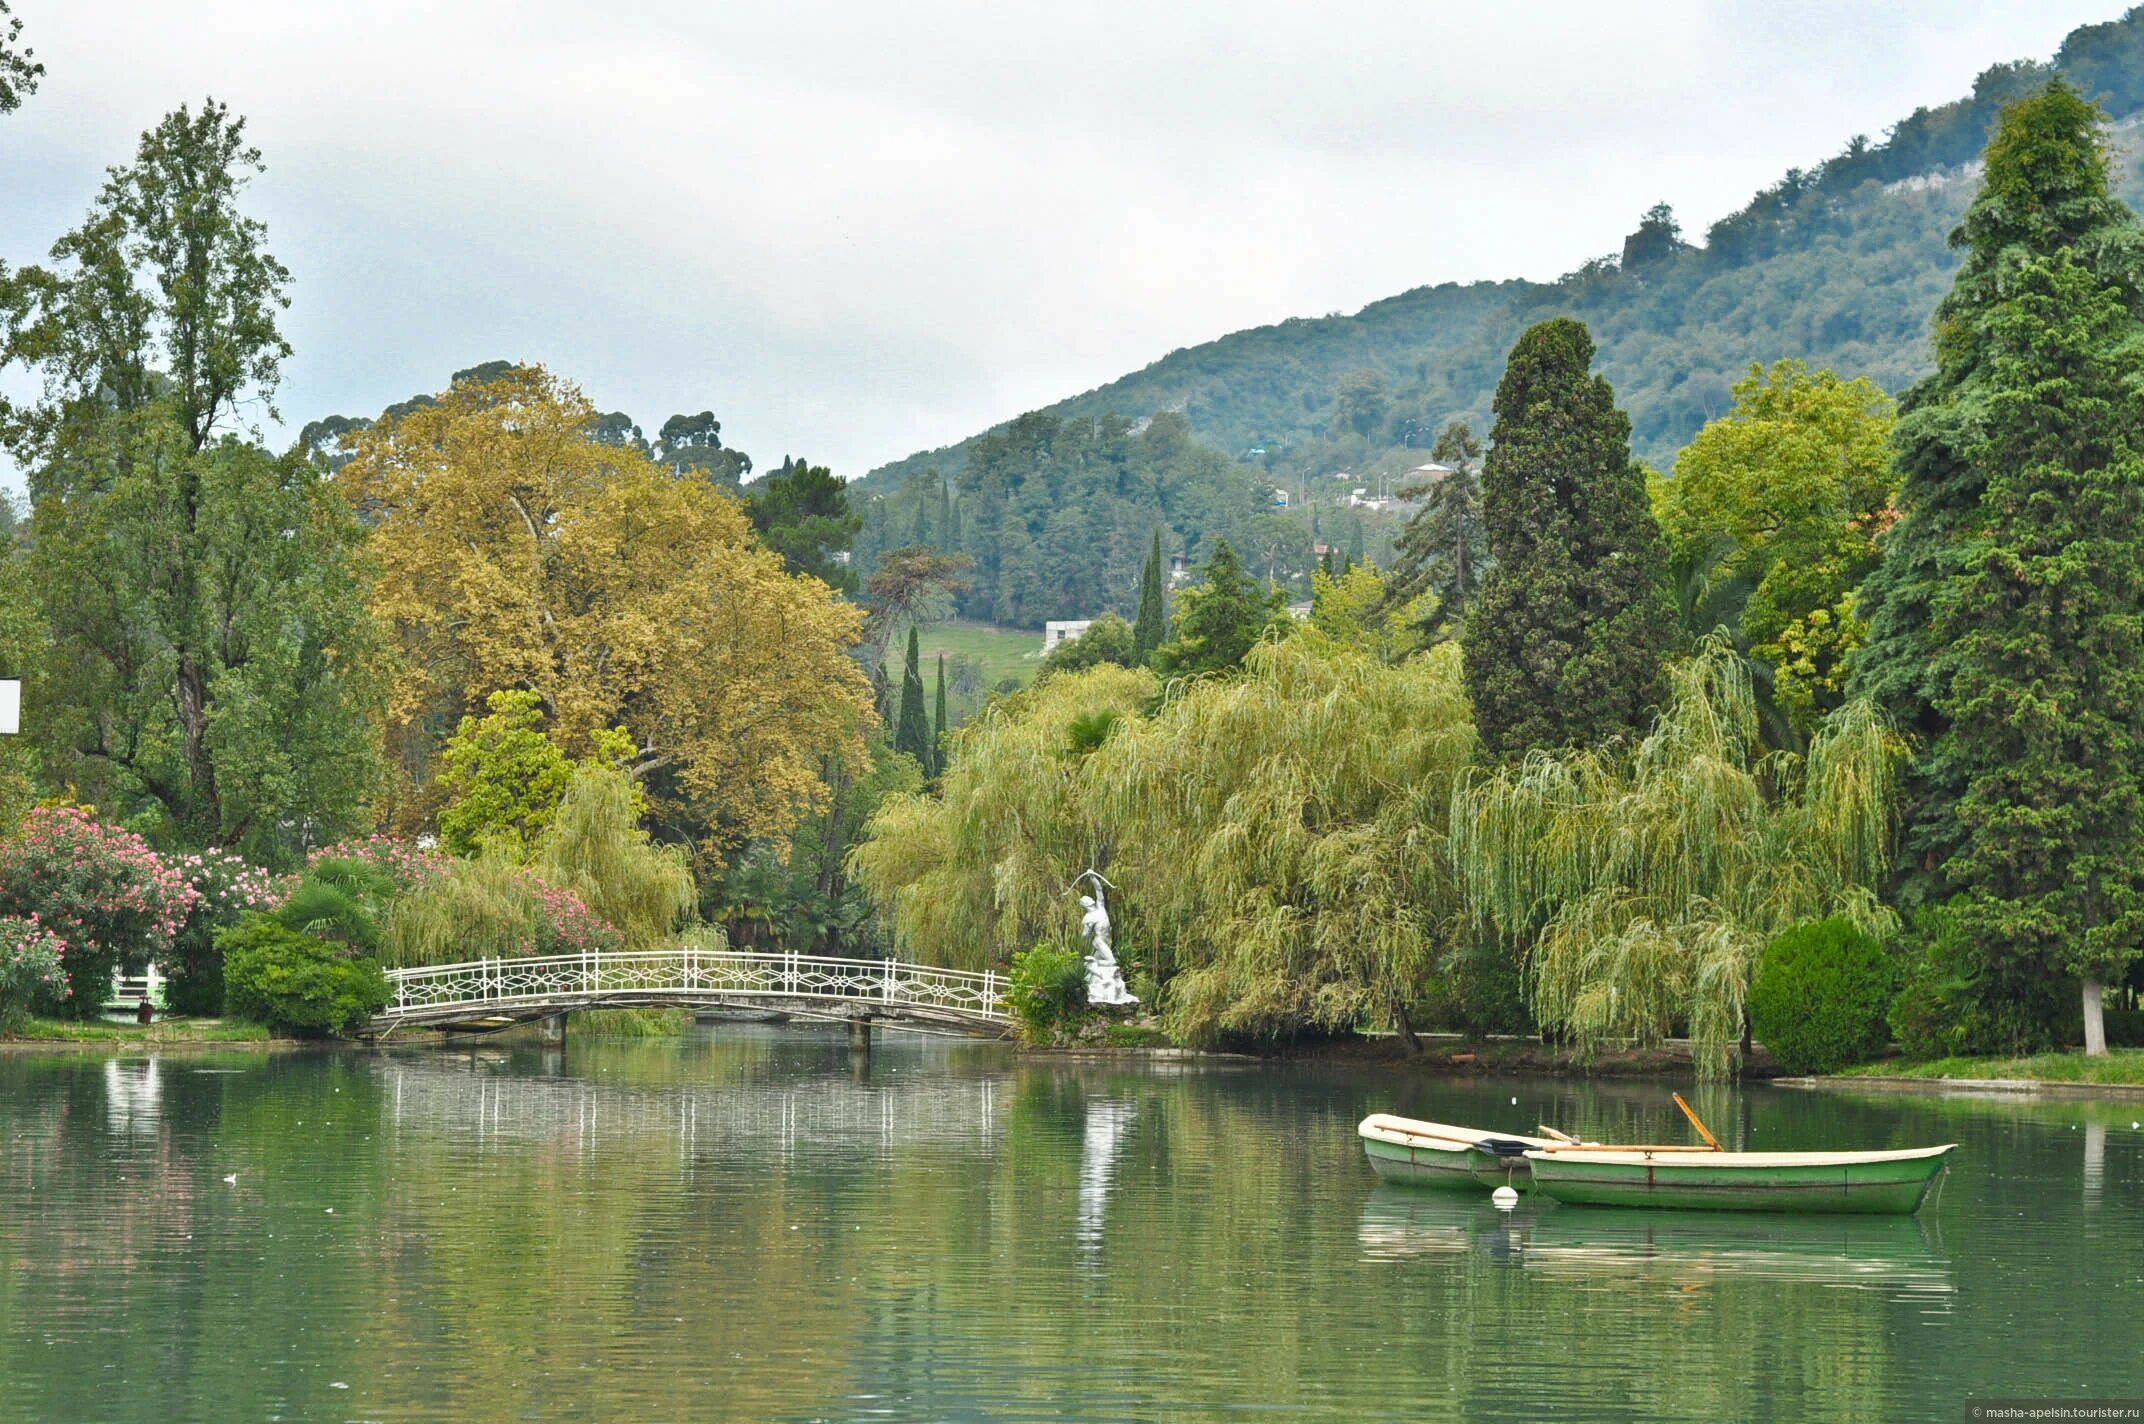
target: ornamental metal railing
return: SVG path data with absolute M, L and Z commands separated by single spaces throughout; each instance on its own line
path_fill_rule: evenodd
M 1002 1000 L 1009 985 L 1004 975 L 903 962 L 682 947 L 662 950 L 490 959 L 385 971 L 394 995 L 378 1020 L 433 1018 L 453 1009 L 526 1009 L 558 1004 L 752 1000 L 806 1000 L 896 1016 L 906 1011 L 1008 1023 L 1011 1017 Z

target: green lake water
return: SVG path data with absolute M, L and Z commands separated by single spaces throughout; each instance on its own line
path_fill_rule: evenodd
M 1781 1149 L 1963 1144 L 1919 1218 L 1822 1219 L 1592 1210 L 1380 1187 L 1361 1158 L 1354 1124 L 1373 1109 L 1521 1131 L 1543 1121 L 1599 1138 L 1687 1140 L 1665 1084 L 1446 1078 L 1343 1067 L 1105 1064 L 1017 1058 L 1005 1049 L 882 1033 L 867 1070 L 824 1028 L 727 1026 L 666 1040 L 248 1055 L 0 1055 L 0 1418 L 36 1420 L 1015 1419 L 1962 1420 L 1973 1397 L 2144 1397 L 2144 1115 L 2144 1102 L 2042 1102 L 1711 1087 L 1689 1095 L 1727 1145 Z

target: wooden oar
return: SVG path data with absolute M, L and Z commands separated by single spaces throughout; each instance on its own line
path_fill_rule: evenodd
M 1699 1134 L 1713 1151 L 1722 1151 L 1721 1145 L 1682 1096 L 1678 1092 L 1671 1094 L 1675 1103 L 1689 1120 Z
M 1540 1124 L 1537 1129 L 1544 1136 L 1566 1144 L 1578 1145 L 1579 1140 L 1547 1124 Z

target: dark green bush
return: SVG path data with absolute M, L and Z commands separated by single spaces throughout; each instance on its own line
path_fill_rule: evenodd
M 1882 1054 L 1888 1037 L 1885 1013 L 1897 993 L 1898 976 L 1892 956 L 1881 943 L 1843 918 L 1833 918 L 1792 927 L 1777 937 L 1762 955 L 1748 1000 L 1754 1037 L 1790 1072 L 1828 1073 Z
M 1893 1038 L 1908 1059 L 1923 1060 L 1964 1055 L 2030 1053 L 2082 1039 L 2081 1010 L 2075 981 L 2012 962 L 2008 955 L 1990 954 L 1966 928 L 1955 906 L 1926 905 L 1914 914 L 1900 943 L 1901 983 L 1886 1015 Z
M 1077 950 L 1041 943 L 1013 957 L 1007 1002 L 1022 1025 L 1023 1035 L 1033 1042 L 1047 1042 L 1084 1015 L 1088 1009 L 1084 955 Z
M 250 914 L 216 938 L 224 963 L 226 1012 L 266 1025 L 272 1031 L 300 1037 L 320 1037 L 355 1030 L 389 1001 L 391 990 L 378 963 L 341 945 L 291 928 L 268 915 Z

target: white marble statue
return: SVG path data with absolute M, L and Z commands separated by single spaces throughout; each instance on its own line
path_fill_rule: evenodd
M 1117 1006 L 1137 1004 L 1139 1000 L 1130 993 L 1113 954 L 1110 923 L 1101 888 L 1097 884 L 1093 895 L 1080 895 L 1080 901 L 1084 908 L 1082 928 L 1091 945 L 1085 960 L 1089 1004 Z

